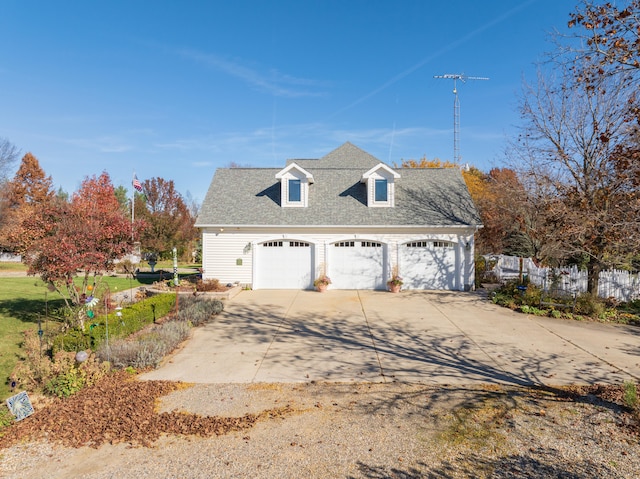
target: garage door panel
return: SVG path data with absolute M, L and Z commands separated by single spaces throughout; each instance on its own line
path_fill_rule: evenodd
M 259 244 L 257 249 L 256 272 L 256 281 L 254 281 L 254 288 L 259 289 L 307 289 L 312 287 L 313 279 L 313 245 L 309 243 L 291 240 L 283 240 L 281 241 L 272 241 Z
M 404 283 L 402 289 L 447 290 L 456 290 L 456 249 L 454 243 L 439 241 L 419 241 L 402 245 L 400 252 L 400 264 Z
M 343 241 L 332 244 L 329 250 L 329 267 L 328 274 L 332 281 L 331 289 L 385 289 L 385 245 L 379 242 L 357 240 L 353 241 Z

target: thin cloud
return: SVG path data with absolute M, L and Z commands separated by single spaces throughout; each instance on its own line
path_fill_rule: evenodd
M 241 164 L 250 164 L 254 166 L 279 165 L 287 158 L 318 158 L 328 153 L 338 145 L 349 141 L 365 149 L 371 148 L 381 156 L 381 151 L 388 152 L 388 146 L 393 138 L 395 152 L 414 150 L 413 145 L 431 141 L 437 141 L 451 134 L 451 130 L 419 127 L 400 128 L 336 129 L 327 124 L 314 122 L 305 124 L 281 125 L 274 131 L 268 127 L 258 128 L 248 131 L 237 131 L 204 135 L 187 138 L 178 138 L 168 142 L 154 145 L 156 148 L 179 151 L 181 155 L 200 155 L 204 152 L 212 160 L 192 162 L 193 167 L 201 168 L 225 164 L 231 161 Z M 271 147 L 276 152 L 275 157 L 271 152 Z
M 282 73 L 275 69 L 271 69 L 267 74 L 263 74 L 236 61 L 232 61 L 214 54 L 200 52 L 192 50 L 181 50 L 177 53 L 184 57 L 222 72 L 239 79 L 253 87 L 267 92 L 275 96 L 292 98 L 301 97 L 320 97 L 325 96 L 326 92 L 314 89 L 324 86 L 322 82 L 310 79 L 296 77 Z M 297 87 L 310 87 L 305 89 Z
M 96 151 L 103 153 L 121 153 L 133 150 L 133 146 L 116 137 L 102 137 L 98 138 L 91 138 L 59 139 L 60 142 L 66 144 L 79 148 Z
M 484 25 L 474 30 L 423 59 L 409 68 L 396 75 L 382 85 L 346 106 L 336 111 L 332 116 L 335 116 L 348 110 L 376 95 L 382 91 L 418 70 L 428 63 L 463 44 L 467 42 L 481 33 L 506 20 L 519 11 L 538 1 L 536 0 L 529 0 L 529 1 L 519 5 L 497 17 Z

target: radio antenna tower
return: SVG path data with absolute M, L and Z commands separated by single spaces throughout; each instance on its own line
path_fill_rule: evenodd
M 459 140 L 460 134 L 460 106 L 457 88 L 457 81 L 459 80 L 463 83 L 468 80 L 490 80 L 486 77 L 479 77 L 467 76 L 463 74 L 446 74 L 442 75 L 437 75 L 433 78 L 440 79 L 452 79 L 454 83 L 454 87 L 453 91 L 454 95 L 454 151 L 453 162 L 459 165 L 461 161 Z

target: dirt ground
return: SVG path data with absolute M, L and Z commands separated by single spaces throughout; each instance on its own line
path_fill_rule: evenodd
M 37 413 L 8 429 L 0 439 L 0 477 L 25 479 L 67 477 L 83 478 L 204 477 L 285 477 L 412 478 L 501 477 L 625 478 L 640 477 L 638 413 L 624 407 L 622 386 L 600 386 L 547 389 L 498 387 L 437 387 L 420 384 L 342 383 L 191 385 L 161 381 L 140 381 L 123 373 L 111 376 L 72 397 L 38 408 Z

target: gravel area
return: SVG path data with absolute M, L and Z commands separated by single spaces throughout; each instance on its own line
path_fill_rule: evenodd
M 163 435 L 149 447 L 121 443 L 77 448 L 63 447 L 48 437 L 0 449 L 0 476 L 7 479 L 66 478 L 302 478 L 519 478 L 640 478 L 640 460 L 636 418 L 608 398 L 591 394 L 566 395 L 560 391 L 499 387 L 440 387 L 402 383 L 370 384 L 307 383 L 303 384 L 253 384 L 199 385 L 175 390 L 157 400 L 156 413 L 193 414 L 200 416 L 239 417 L 282 408 L 288 413 L 259 419 L 251 428 L 218 436 Z

